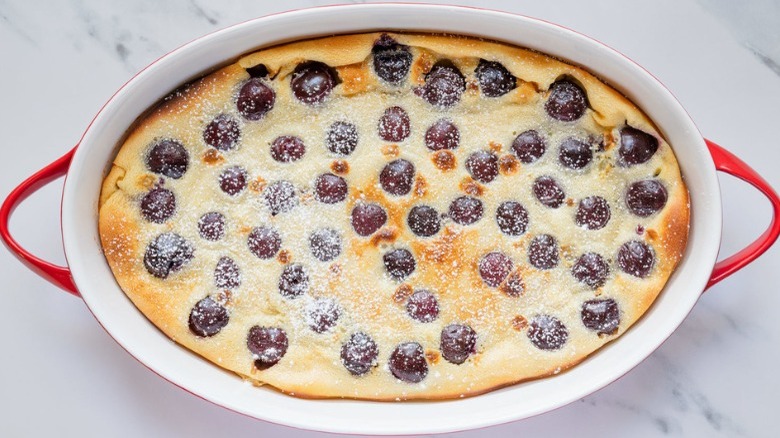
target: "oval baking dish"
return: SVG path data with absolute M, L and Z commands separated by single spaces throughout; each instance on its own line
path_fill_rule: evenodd
M 125 349 L 158 374 L 189 391 L 224 407 L 261 419 L 303 428 L 337 432 L 384 434 L 434 433 L 481 427 L 535 415 L 574 401 L 617 379 L 654 351 L 681 324 L 702 291 L 754 260 L 774 243 L 780 233 L 780 199 L 764 180 L 733 155 L 701 137 L 690 118 L 668 90 L 643 69 L 610 48 L 581 35 L 549 23 L 507 13 L 449 6 L 376 4 L 308 9 L 258 18 L 200 38 L 162 57 L 123 86 L 96 116 L 76 148 L 25 181 L 10 194 L 0 210 L 0 235 L 11 251 L 30 268 L 63 289 L 82 297 L 99 322 Z M 473 398 L 446 402 L 386 403 L 346 400 L 306 400 L 289 397 L 271 389 L 248 386 L 240 378 L 175 345 L 140 313 L 118 286 L 100 248 L 96 211 L 101 184 L 108 164 L 131 124 L 169 91 L 245 53 L 267 46 L 326 35 L 365 32 L 374 30 L 442 32 L 476 36 L 536 50 L 583 67 L 632 99 L 657 125 L 660 132 L 673 146 L 690 193 L 691 220 L 688 246 L 677 269 L 652 307 L 630 330 L 574 368 L 555 377 L 522 383 Z M 25 251 L 8 233 L 8 219 L 16 205 L 37 189 L 62 175 L 67 175 L 62 200 L 62 228 L 67 267 L 54 266 Z M 753 243 L 735 255 L 716 263 L 721 231 L 721 203 L 716 171 L 724 171 L 751 183 L 771 200 L 774 216 L 768 230 Z M 418 17 L 427 17 L 424 27 Z

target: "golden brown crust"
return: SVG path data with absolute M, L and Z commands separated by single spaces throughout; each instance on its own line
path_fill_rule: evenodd
M 556 374 L 576 364 L 627 330 L 650 306 L 681 259 L 687 240 L 689 214 L 688 195 L 672 150 L 645 115 L 628 100 L 584 70 L 532 51 L 467 37 L 420 34 L 391 34 L 397 41 L 411 47 L 414 58 L 407 84 L 397 90 L 378 80 L 371 67 L 371 50 L 379 32 L 302 41 L 261 50 L 200 80 L 172 96 L 138 123 L 119 151 L 101 191 L 99 227 L 104 252 L 120 286 L 143 314 L 169 337 L 207 359 L 258 384 L 267 384 L 299 397 L 321 398 L 338 397 L 380 400 L 454 398 L 474 395 L 525 380 Z M 510 143 L 516 134 L 539 123 L 539 114 L 551 84 L 562 75 L 573 78 L 586 89 L 591 108 L 580 121 L 557 132 L 554 124 L 549 125 L 548 153 L 540 162 L 526 165 L 507 158 L 502 161 L 502 176 L 488 185 L 471 180 L 464 168 L 465 157 L 475 150 L 492 148 L 501 157 L 511 157 Z M 249 76 L 244 69 L 261 63 L 268 68 L 276 94 L 275 108 L 260 122 L 243 122 L 240 148 L 221 153 L 204 145 L 202 129 L 217 113 L 236 114 L 234 94 Z M 166 179 L 163 185 L 178 194 L 175 217 L 162 224 L 147 223 L 139 213 L 140 198 L 161 180 L 143 165 L 149 146 L 161 138 L 175 138 L 188 148 L 191 169 L 179 180 Z M 306 239 L 312 230 L 326 225 L 353 237 L 347 215 L 357 202 L 380 202 L 388 211 L 388 223 L 371 238 L 346 237 L 342 255 L 331 263 L 316 262 L 308 252 Z M 385 277 L 380 255 L 388 247 L 408 247 L 419 261 L 417 271 L 403 284 L 433 290 L 440 300 L 439 320 L 425 325 L 409 319 L 404 309 L 402 284 Z M 485 204 L 485 217 L 468 228 L 448 222 L 436 236 L 416 239 L 405 223 L 409 208 L 422 202 L 443 212 L 457 194 L 479 196 Z M 439 59 L 449 59 L 469 78 L 460 104 L 448 111 L 434 110 L 411 92 L 411 86 L 423 84 L 426 72 Z M 308 60 L 321 61 L 337 69 L 341 82 L 326 105 L 313 108 L 293 101 L 289 87 L 290 74 L 298 63 Z M 147 245 L 156 235 L 171 231 L 193 243 L 196 256 L 180 271 L 163 280 L 150 275 L 142 264 Z M 566 174 L 555 166 L 555 144 L 571 132 L 600 134 L 612 139 L 587 172 Z M 512 256 L 526 286 L 522 297 L 513 299 L 480 281 L 477 259 L 490 250 L 500 250 Z M 258 371 L 246 346 L 246 334 L 253 325 L 284 327 L 291 343 L 282 361 L 267 370 Z M 653 177 L 658 170 L 670 197 L 663 211 L 644 219 L 631 216 L 623 204 L 623 194 L 629 182 Z M 617 131 L 626 124 L 659 137 L 659 150 L 648 163 L 630 168 L 614 167 Z M 395 379 L 386 368 L 391 349 L 403 341 L 418 341 L 428 353 L 429 374 L 421 384 L 408 384 Z M 379 346 L 378 366 L 363 377 L 354 377 L 340 364 L 340 345 L 358 329 L 370 333 Z M 478 334 L 477 352 L 460 366 L 442 359 L 438 351 L 440 328 L 451 322 L 468 323 Z M 215 337 L 195 337 L 187 327 L 190 310 L 200 299 L 220 295 L 230 312 L 230 321 Z M 597 296 L 614 298 L 621 308 L 621 321 L 616 335 L 600 336 L 581 325 L 580 303 Z M 479 59 L 499 61 L 518 78 L 518 87 L 502 97 L 486 101 L 472 76 Z M 393 198 L 377 186 L 377 173 L 385 163 L 399 157 L 414 161 L 418 175 L 412 195 Z M 632 238 L 647 241 L 656 253 L 656 264 L 650 277 L 641 279 L 622 273 L 615 262 L 619 245 Z M 527 337 L 527 321 L 538 313 L 553 314 L 569 328 L 568 342 L 557 351 L 535 349 Z M 290 215 L 269 216 L 262 209 L 262 190 L 269 182 L 286 178 L 302 190 L 300 205 L 291 213 L 307 219 L 294 221 Z M 611 261 L 609 282 L 595 291 L 576 282 L 569 273 L 578 254 L 595 250 Z M 411 139 L 394 145 L 380 140 L 373 131 L 383 109 L 396 103 L 407 109 L 413 122 Z M 612 207 L 612 219 L 606 228 L 594 232 L 572 226 L 577 200 L 594 193 L 605 197 Z M 527 207 L 531 220 L 527 234 L 509 239 L 496 232 L 493 214 L 499 202 L 516 198 Z M 333 157 L 323 147 L 324 132 L 331 121 L 349 119 L 359 126 L 361 141 L 354 155 Z M 304 318 L 305 304 L 318 295 L 338 300 L 344 314 L 334 329 L 318 335 L 307 328 Z M 426 126 L 446 115 L 461 126 L 461 147 L 435 156 L 421 143 Z M 561 265 L 547 272 L 528 266 L 526 248 L 534 235 L 553 233 L 561 243 Z M 247 248 L 246 239 L 253 226 L 268 225 L 282 229 L 284 257 L 259 261 Z M 349 180 L 349 198 L 340 204 L 325 207 L 312 199 L 311 186 L 314 176 L 331 170 Z M 307 295 L 291 301 L 277 292 L 278 273 L 291 261 L 309 266 L 315 283 Z M 530 190 L 533 180 L 544 173 L 559 176 L 571 203 L 553 211 L 536 203 Z M 307 147 L 305 165 L 275 163 L 268 156 L 268 145 L 277 135 L 293 135 L 302 137 Z M 247 167 L 253 184 L 236 199 L 221 194 L 215 180 L 224 167 L 238 164 Z M 242 285 L 225 298 L 212 282 L 215 262 L 227 254 L 241 266 Z M 228 212 L 227 237 L 218 243 L 199 238 L 196 220 L 212 209 Z

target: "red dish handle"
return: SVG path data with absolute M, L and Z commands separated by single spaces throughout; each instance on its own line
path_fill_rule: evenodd
M 757 258 L 773 245 L 780 235 L 780 197 L 764 179 L 745 163 L 737 157 L 712 141 L 705 139 L 717 170 L 727 173 L 751 184 L 765 195 L 771 203 L 773 211 L 771 222 L 767 230 L 748 246 L 729 257 L 716 263 L 707 285 L 707 289 L 739 270 Z
M 52 264 L 37 257 L 26 250 L 11 236 L 9 229 L 9 219 L 16 207 L 30 195 L 47 184 L 66 174 L 75 151 L 75 147 L 63 156 L 31 176 L 14 189 L 5 200 L 0 208 L 0 237 L 8 249 L 24 264 L 33 271 L 45 279 L 75 296 L 81 297 L 74 283 L 69 268 Z

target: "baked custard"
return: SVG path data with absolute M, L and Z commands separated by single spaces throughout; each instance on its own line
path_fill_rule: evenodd
M 306 40 L 263 49 L 176 90 L 137 122 L 125 139 L 102 186 L 99 209 L 99 229 L 105 256 L 122 290 L 154 325 L 177 343 L 248 380 L 300 397 L 394 400 L 458 398 L 565 371 L 622 334 L 649 308 L 680 261 L 688 239 L 689 197 L 672 149 L 645 114 L 625 97 L 583 69 L 533 51 L 471 37 L 404 33 L 367 33 Z

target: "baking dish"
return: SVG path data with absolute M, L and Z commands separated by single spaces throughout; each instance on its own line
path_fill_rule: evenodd
M 56 284 L 82 297 L 97 319 L 122 346 L 157 373 L 188 390 L 218 404 L 255 417 L 299 427 L 340 432 L 393 434 L 442 432 L 484 426 L 538 414 L 577 399 L 613 381 L 649 355 L 683 320 L 703 290 L 753 260 L 772 244 L 780 231 L 776 218 L 780 202 L 769 186 L 743 163 L 711 142 L 706 144 L 685 112 L 665 88 L 641 68 L 602 44 L 554 25 L 506 13 L 445 6 L 411 5 L 365 5 L 310 9 L 261 18 L 203 37 L 161 58 L 130 81 L 107 103 L 84 134 L 79 146 L 23 183 L 9 195 L 0 212 L 0 233 L 6 243 L 26 264 Z M 651 310 L 625 335 L 575 368 L 554 378 L 533 381 L 465 400 L 423 403 L 379 403 L 348 401 L 316 401 L 291 398 L 269 389 L 254 388 L 174 344 L 145 319 L 119 289 L 102 255 L 97 234 L 97 198 L 104 171 L 127 128 L 147 108 L 177 86 L 242 53 L 273 44 L 322 35 L 377 30 L 441 31 L 480 36 L 542 51 L 583 66 L 632 98 L 657 124 L 674 147 L 691 193 L 692 216 L 690 242 L 683 262 Z M 8 234 L 7 221 L 13 207 L 40 186 L 67 172 L 62 202 L 62 232 L 68 268 L 52 266 L 24 251 Z M 769 230 L 751 246 L 716 265 L 721 226 L 720 195 L 715 170 L 730 172 L 756 186 L 772 200 L 775 217 Z

